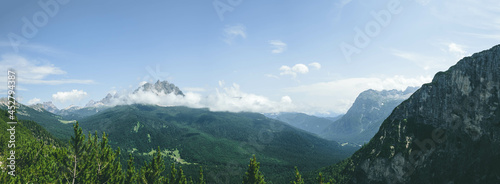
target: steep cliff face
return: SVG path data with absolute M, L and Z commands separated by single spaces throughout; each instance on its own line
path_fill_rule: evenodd
M 438 72 L 431 83 L 425 84 L 408 99 L 398 106 L 384 122 L 380 129 L 370 142 L 353 155 L 344 169 L 343 173 L 351 177 L 348 183 L 500 183 L 500 66 L 500 45 L 487 50 L 462 59 L 455 65 L 445 72 Z

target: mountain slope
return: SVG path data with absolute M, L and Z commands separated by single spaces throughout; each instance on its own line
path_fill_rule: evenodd
M 431 83 L 424 85 L 407 100 L 397 107 L 384 122 L 379 130 L 369 143 L 358 151 L 342 165 L 325 169 L 334 175 L 347 177 L 347 183 L 500 183 L 500 49 L 499 45 L 488 50 L 464 58 L 445 72 L 437 73 Z
M 137 105 L 117 106 L 81 120 L 80 124 L 85 131 L 104 131 L 109 134 L 109 145 L 122 148 L 123 152 L 134 153 L 140 159 L 150 153 L 159 146 L 165 154 L 188 169 L 194 164 L 207 165 L 207 170 L 211 170 L 216 174 L 231 171 L 234 175 L 225 176 L 232 181 L 238 181 L 247 166 L 248 159 L 253 153 L 259 158 L 262 170 L 270 180 L 289 181 L 279 177 L 288 177 L 294 166 L 298 166 L 301 170 L 310 171 L 338 161 L 349 156 L 352 151 L 346 151 L 335 142 L 325 140 L 306 132 L 292 127 L 282 122 L 270 119 L 260 114 L 248 113 L 212 112 L 206 109 L 195 109 L 184 107 L 164 107 L 135 104 Z
M 404 100 L 408 98 L 417 88 L 413 87 L 408 87 L 405 91 L 391 90 L 376 91 L 374 90 L 367 90 L 359 94 L 352 106 L 344 116 L 327 127 L 322 131 L 320 135 L 325 138 L 330 140 L 334 140 L 342 143 L 347 142 L 359 145 L 361 145 L 369 141 L 372 136 L 378 131 L 380 126 L 384 120 L 392 111 L 392 110 Z
M 290 125 L 303 130 L 319 135 L 323 132 L 323 130 L 334 122 L 334 120 L 331 120 L 337 117 L 333 117 L 332 119 L 323 118 L 309 115 L 302 113 L 281 113 L 277 114 L 269 114 L 265 116 L 287 123 Z
M 73 125 L 68 121 L 66 121 L 60 116 L 47 111 L 39 105 L 32 106 L 28 106 L 18 103 L 17 114 L 17 119 L 22 120 L 34 121 L 44 128 L 54 136 L 61 140 L 65 140 L 70 138 L 72 134 L 72 129 Z M 0 109 L 7 109 L 6 98 L 2 98 L 0 101 Z

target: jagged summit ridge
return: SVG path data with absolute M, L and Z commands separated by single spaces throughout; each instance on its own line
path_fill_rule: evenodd
M 168 94 L 172 93 L 176 95 L 179 95 L 184 96 L 183 92 L 176 86 L 174 84 L 170 83 L 167 81 L 160 81 L 158 80 L 155 84 L 147 83 L 144 84 L 133 92 L 134 94 L 140 92 L 138 91 L 148 92 L 152 92 L 158 95 L 161 94 Z
M 320 136 L 328 139 L 333 140 L 361 145 L 369 141 L 378 130 L 385 118 L 387 118 L 394 108 L 409 97 L 414 92 L 419 88 L 415 87 L 407 87 L 407 89 L 403 91 L 392 89 L 394 90 L 386 90 L 378 91 L 371 89 L 362 92 L 358 96 L 352 106 L 344 116 L 324 129 Z

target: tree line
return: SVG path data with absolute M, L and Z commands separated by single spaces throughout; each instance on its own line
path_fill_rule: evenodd
M 67 146 L 55 145 L 36 138 L 32 135 L 28 135 L 22 131 L 18 134 L 23 134 L 18 144 L 20 146 L 16 150 L 16 177 L 8 175 L 5 164 L 1 164 L 0 183 L 63 183 L 78 184 L 89 183 L 93 184 L 97 183 L 124 184 L 136 183 L 153 184 L 203 184 L 210 183 L 204 176 L 204 171 L 202 166 L 200 166 L 198 177 L 186 176 L 181 165 L 171 164 L 168 172 L 159 146 L 151 161 L 145 162 L 140 168 L 136 168 L 133 155 L 129 154 L 126 167 L 122 167 L 120 160 L 120 148 L 112 149 L 108 143 L 107 135 L 104 132 L 100 138 L 97 133 L 85 135 L 77 121 L 73 127 L 74 133 Z M 264 175 L 260 171 L 260 165 L 254 154 L 251 159 L 242 181 L 243 184 L 266 184 Z M 295 179 L 289 183 L 298 184 L 304 184 L 304 180 L 295 166 Z M 317 183 L 326 184 L 331 184 L 336 183 L 333 181 L 325 182 L 321 172 L 316 179 Z M 6 164 L 6 160 L 2 155 L 5 150 L 0 150 L 0 161 Z

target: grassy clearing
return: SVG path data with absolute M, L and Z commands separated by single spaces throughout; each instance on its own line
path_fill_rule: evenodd
M 76 123 L 76 120 L 65 120 L 59 119 L 59 123 L 60 122 L 64 124 L 71 124 Z

